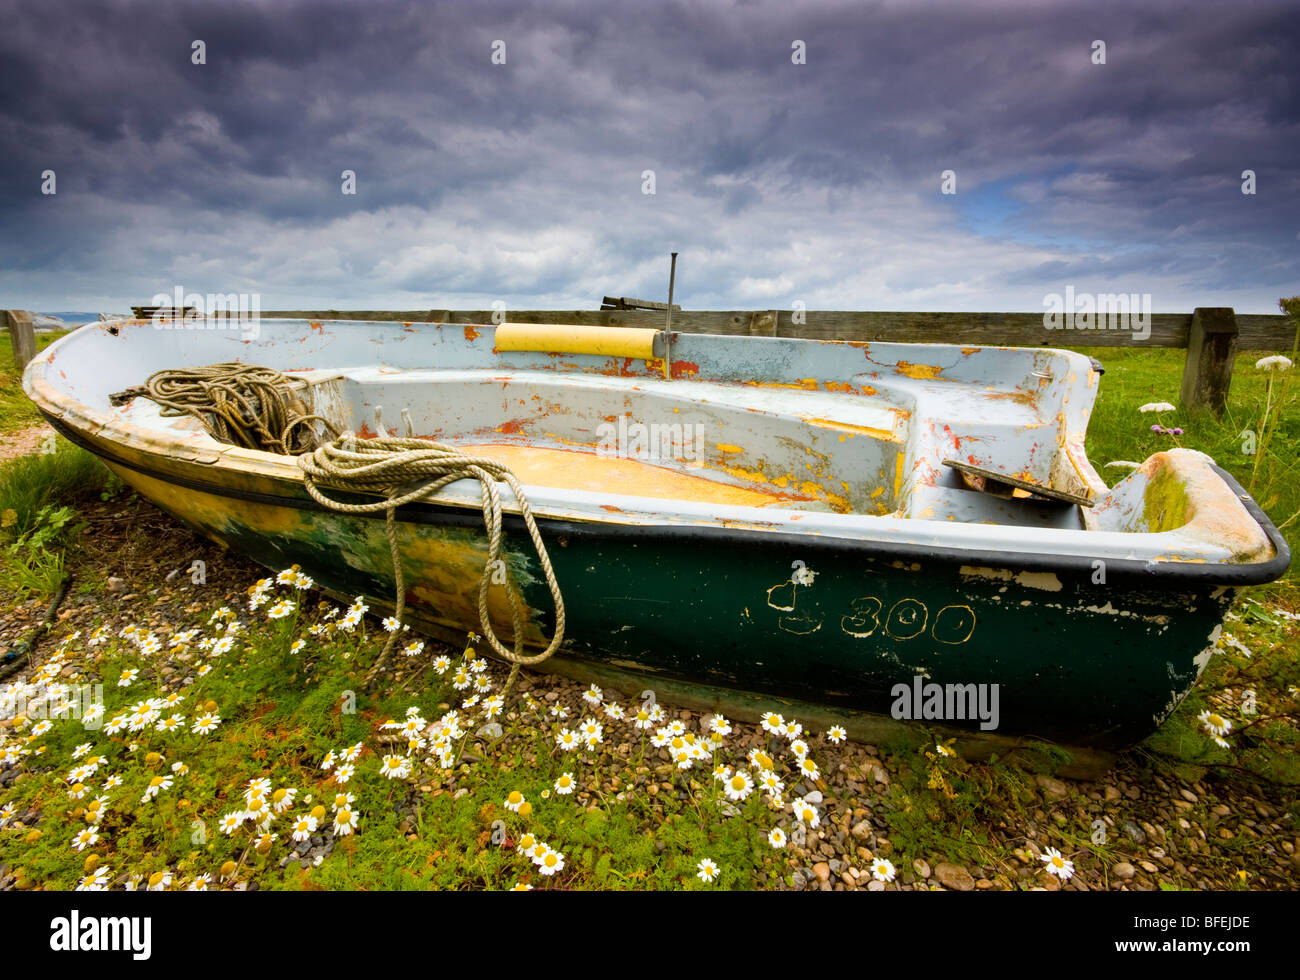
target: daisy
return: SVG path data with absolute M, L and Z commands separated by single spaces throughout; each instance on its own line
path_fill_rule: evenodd
M 770 846 L 776 849 L 780 849 L 785 847 L 787 843 L 787 838 L 785 833 L 781 828 L 777 827 L 769 831 L 768 840 Z
M 803 732 L 803 726 L 795 720 L 791 719 L 785 723 L 783 734 L 790 740 L 794 740 L 800 737 Z
M 173 715 L 158 722 L 155 729 L 162 732 L 173 732 L 183 727 L 184 716 L 180 714 L 173 714 Z
M 1040 858 L 1046 863 L 1046 870 L 1063 880 L 1067 880 L 1074 875 L 1074 867 L 1072 862 L 1064 859 L 1059 851 L 1053 848 L 1048 848 Z
M 625 711 L 617 702 L 610 702 L 605 705 L 603 710 L 606 717 L 612 720 L 622 720 L 625 716 Z
M 710 721 L 710 731 L 714 734 L 724 736 L 731 734 L 732 730 L 732 726 L 724 716 L 720 715 L 714 715 Z
M 340 754 L 344 761 L 349 762 L 354 762 L 358 759 L 364 748 L 364 742 L 358 742 L 345 750 Z
M 719 868 L 711 859 L 705 858 L 700 861 L 697 866 L 698 870 L 697 876 L 705 883 L 710 883 L 716 878 L 719 873 Z
M 121 776 L 116 774 L 112 774 L 107 777 L 102 784 L 102 788 L 106 790 L 122 785 L 123 780 Z
M 771 771 L 764 771 L 760 776 L 758 782 L 762 789 L 771 796 L 778 797 L 784 792 L 785 787 L 783 782 Z
M 561 795 L 568 795 L 572 793 L 575 787 L 575 781 L 572 772 L 565 772 L 555 782 L 554 787 L 557 793 Z
M 474 678 L 474 690 L 480 694 L 488 693 L 492 688 L 492 685 L 490 677 L 483 675 L 479 675 Z
M 336 812 L 349 807 L 353 803 L 355 798 L 352 793 L 340 793 L 335 796 L 333 803 L 333 808 Z
M 815 829 L 820 823 L 820 818 L 818 812 L 814 806 L 803 800 L 796 800 L 793 804 L 794 815 L 800 822 L 805 824 L 811 829 Z
M 504 806 L 511 811 L 518 812 L 525 799 L 521 793 L 517 791 L 512 791 L 505 800 Z
M 573 751 L 577 749 L 580 743 L 578 735 L 568 729 L 564 729 L 555 736 L 556 743 L 563 751 Z
M 752 767 L 766 771 L 774 770 L 774 762 L 768 754 L 760 749 L 752 749 L 748 756 L 748 759 Z
M 593 683 L 582 696 L 584 701 L 594 707 L 598 707 L 603 702 L 603 693 L 601 688 Z
M 233 834 L 242 824 L 244 820 L 244 815 L 242 811 L 228 813 L 222 817 L 219 826 L 221 832 L 227 835 Z
M 73 750 L 71 758 L 75 760 L 86 754 L 91 748 L 91 743 L 82 743 Z
M 171 788 L 173 781 L 171 776 L 156 776 L 151 779 L 141 800 L 142 803 L 147 801 L 157 796 L 160 791 Z
M 521 882 L 517 882 L 510 891 L 520 891 L 533 890 L 533 886 Z
M 449 657 L 445 655 L 441 655 L 433 660 L 433 669 L 440 675 L 444 674 L 450 667 L 451 661 Z
M 415 641 L 410 643 L 405 647 L 404 652 L 405 656 L 410 657 L 416 656 L 423 652 L 426 644 L 422 641 Z M 442 673 L 442 671 L 437 672 Z
M 350 808 L 345 806 L 336 812 L 333 825 L 333 831 L 336 836 L 346 836 L 354 832 L 358 822 L 357 817 Z
M 318 825 L 316 818 L 310 814 L 307 814 L 298 818 L 294 823 L 291 837 L 296 842 L 300 842 L 307 841 L 316 830 Z
M 94 825 L 80 831 L 73 839 L 71 843 L 74 850 L 79 852 L 88 846 L 92 846 L 99 840 L 98 829 L 98 825 Z
M 147 888 L 150 891 L 163 891 L 172 883 L 172 876 L 170 871 L 159 871 L 150 876 Z
M 191 729 L 192 732 L 198 734 L 208 734 L 215 730 L 221 720 L 218 714 L 206 712 L 197 716 Z
M 320 768 L 324 771 L 328 771 L 334 767 L 336 759 L 334 751 L 332 749 L 322 762 Z
M 111 876 L 111 871 L 107 866 L 99 865 L 90 874 L 82 878 L 76 887 L 76 891 L 106 891 L 108 880 Z
M 746 770 L 739 770 L 726 780 L 724 786 L 727 796 L 734 801 L 742 801 L 749 796 L 753 788 L 753 779 Z
M 50 731 L 53 727 L 52 723 L 47 720 L 42 720 L 32 727 L 31 737 L 38 737 Z
M 178 776 L 185 776 L 189 771 L 188 765 L 182 762 L 177 762 L 172 764 L 171 769 Z
M 653 726 L 652 714 L 649 709 L 642 707 L 636 713 L 633 717 L 633 721 L 636 728 L 643 730 L 647 730 Z
M 347 784 L 355 772 L 355 766 L 349 763 L 344 763 L 337 766 L 334 776 L 335 780 L 340 784 Z
M 847 734 L 845 730 L 842 726 L 836 725 L 830 728 L 826 734 L 828 739 L 833 743 L 838 745 L 847 738 Z
M 271 805 L 276 813 L 281 813 L 289 809 L 292 806 L 297 790 L 292 788 L 282 788 L 272 793 L 271 800 Z
M 522 855 L 531 859 L 538 845 L 538 842 L 533 834 L 529 833 L 525 833 L 520 839 L 516 847 L 517 851 Z
M 766 731 L 772 734 L 779 734 L 785 725 L 784 717 L 778 713 L 773 712 L 764 715 L 761 722 L 761 727 Z
M 890 861 L 884 858 L 877 858 L 873 861 L 872 868 L 872 874 L 876 881 L 889 882 L 894 880 L 897 871 Z
M 820 780 L 820 772 L 815 762 L 810 758 L 804 758 L 800 761 L 799 768 L 801 775 L 814 781 Z
M 389 616 L 391 617 L 385 617 L 382 621 L 383 628 L 390 633 L 398 631 L 402 624 L 398 618 Z
M 457 690 L 463 690 L 469 687 L 472 682 L 470 674 L 462 667 L 453 675 L 452 682 L 453 687 Z
M 195 878 L 186 889 L 192 891 L 208 891 L 211 880 L 211 874 L 205 873 Z
M 1231 722 L 1216 713 L 1205 710 L 1197 717 L 1212 735 L 1223 737 L 1227 735 L 1232 729 Z
M 808 745 L 801 739 L 796 738 L 790 742 L 790 750 L 799 760 L 803 760 L 806 756 L 808 751 Z
M 564 868 L 564 858 L 563 854 L 557 851 L 547 848 L 540 861 L 536 861 L 540 873 L 545 876 L 551 876 Z
M 306 645 L 306 641 L 300 638 L 294 641 L 290 648 L 290 655 L 297 655 Z
M 405 778 L 410 772 L 407 759 L 403 756 L 391 755 L 385 755 L 382 760 L 381 773 L 390 779 L 399 778 Z

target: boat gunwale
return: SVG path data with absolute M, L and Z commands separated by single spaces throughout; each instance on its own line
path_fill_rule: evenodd
M 1108 586 L 1113 578 L 1205 587 L 1215 586 L 1236 588 L 1270 582 L 1284 574 L 1292 558 L 1288 543 L 1258 504 L 1231 474 L 1211 461 L 1209 465 L 1235 495 L 1272 544 L 1275 555 L 1263 561 L 1235 563 L 1123 558 L 981 549 L 852 538 L 725 525 L 621 522 L 607 518 L 587 521 L 536 514 L 538 528 L 556 536 L 664 541 L 690 541 L 703 538 L 710 544 L 748 545 L 755 543 L 852 556 L 865 555 L 874 560 L 1044 572 L 1093 577 L 1097 560 L 1104 560 Z M 122 466 L 168 484 L 219 496 L 304 510 L 337 513 L 312 499 L 304 490 L 301 496 L 270 494 L 165 473 L 105 451 L 64 420 L 39 407 L 50 424 L 73 443 L 111 464 Z M 415 501 L 396 508 L 397 522 L 421 525 L 482 526 L 480 507 Z M 522 516 L 507 512 L 503 514 L 504 529 L 517 534 L 528 533 Z M 350 516 L 383 521 L 383 512 Z M 191 463 L 211 469 L 211 463 Z M 147 450 L 142 455 L 161 455 Z

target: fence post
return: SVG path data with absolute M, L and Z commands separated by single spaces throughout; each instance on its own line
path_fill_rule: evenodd
M 1 312 L 8 328 L 11 339 L 14 361 L 20 373 L 35 355 L 36 349 L 32 316 L 29 312 L 20 310 L 5 310 Z
M 1192 314 L 1180 399 L 1180 407 L 1191 410 L 1210 410 L 1217 416 L 1222 415 L 1226 404 L 1238 342 L 1238 327 L 1233 308 L 1196 308 Z

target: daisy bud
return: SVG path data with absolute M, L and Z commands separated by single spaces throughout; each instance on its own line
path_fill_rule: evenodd
M 209 713 L 214 713 L 218 711 L 218 704 L 214 700 L 210 700 L 204 704 L 204 710 Z
M 237 867 L 235 861 L 231 860 L 228 860 L 220 866 L 219 872 L 222 878 L 228 878 L 234 875 Z
M 156 768 L 162 761 L 162 756 L 156 752 L 149 752 L 145 758 L 145 764 L 152 768 Z
M 518 812 L 521 817 L 527 817 L 531 815 L 532 811 L 532 803 L 525 801 L 519 805 Z
M 322 805 L 318 805 L 312 808 L 311 815 L 318 821 L 323 820 L 326 814 L 326 808 Z
M 100 859 L 98 855 L 94 853 L 89 853 L 85 859 L 84 864 L 84 869 L 87 874 L 91 872 L 100 864 Z

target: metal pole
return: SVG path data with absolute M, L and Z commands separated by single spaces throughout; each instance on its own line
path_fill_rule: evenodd
M 675 281 L 675 269 L 678 252 L 671 252 L 670 281 L 666 316 L 664 358 L 664 379 L 670 379 L 670 366 L 671 326 Z

